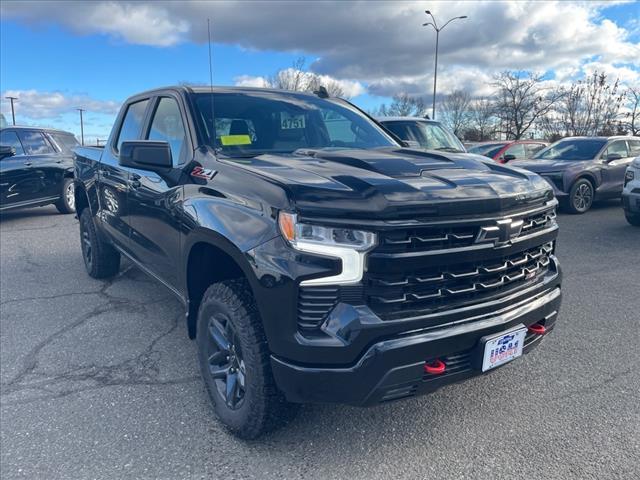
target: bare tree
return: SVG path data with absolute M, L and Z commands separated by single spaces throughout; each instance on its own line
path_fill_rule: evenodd
M 460 137 L 465 129 L 469 128 L 469 124 L 471 117 L 471 98 L 468 92 L 461 90 L 454 90 L 451 94 L 447 95 L 441 103 L 441 113 L 443 122 L 455 135 Z
M 624 119 L 622 123 L 626 130 L 633 135 L 640 135 L 640 87 L 629 87 L 625 93 L 625 97 L 626 101 L 625 106 L 627 111 L 622 114 Z
M 616 129 L 615 121 L 619 115 L 620 108 L 625 94 L 620 92 L 618 79 L 611 85 L 604 73 L 595 72 L 592 76 L 586 79 L 573 83 L 566 92 L 558 106 L 559 113 L 567 135 L 575 136 L 596 135 L 602 133 L 608 133 Z
M 471 129 L 475 131 L 475 140 L 480 141 L 491 139 L 496 129 L 496 121 L 493 103 L 491 99 L 485 97 L 473 100 L 470 107 L 470 121 Z
M 267 79 L 268 86 L 280 89 L 296 91 L 316 91 L 321 87 L 325 87 L 330 96 L 334 97 L 349 98 L 343 86 L 339 81 L 319 75 L 313 72 L 308 71 L 306 67 L 306 57 L 299 57 L 289 68 L 281 69 Z
M 521 75 L 516 72 L 504 71 L 495 78 L 494 86 L 498 89 L 494 105 L 496 117 L 500 118 L 501 130 L 508 138 L 519 139 L 538 121 L 550 111 L 563 94 L 562 90 L 546 88 L 542 79 L 539 75 L 528 73 Z
M 389 105 L 385 104 L 381 105 L 375 115 L 384 116 L 425 116 L 426 112 L 426 106 L 422 97 L 413 97 L 405 93 L 400 93 L 392 97 L 392 101 Z

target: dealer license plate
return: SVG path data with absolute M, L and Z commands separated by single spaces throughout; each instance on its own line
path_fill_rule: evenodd
M 511 361 L 522 355 L 524 342 L 527 330 L 525 328 L 501 334 L 487 340 L 485 344 L 482 368 L 483 372 L 487 371 Z

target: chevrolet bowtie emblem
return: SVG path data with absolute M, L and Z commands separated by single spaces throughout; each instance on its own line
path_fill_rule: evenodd
M 480 231 L 475 241 L 477 243 L 493 242 L 497 246 L 509 244 L 513 239 L 517 238 L 520 234 L 524 223 L 523 220 L 515 220 L 508 218 L 510 219 L 497 220 L 495 225 L 485 226 L 481 227 Z

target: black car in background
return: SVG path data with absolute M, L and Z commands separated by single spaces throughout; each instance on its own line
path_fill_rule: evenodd
M 30 207 L 54 204 L 61 213 L 71 213 L 75 211 L 72 150 L 78 143 L 74 135 L 66 131 L 20 126 L 13 126 L 0 130 L 0 184 L 0 211 L 22 207 Z
M 460 152 L 466 152 L 464 146 L 456 136 L 436 121 L 419 117 L 379 117 L 377 121 L 397 137 L 403 141 L 423 149 L 447 151 L 455 153 Z
M 594 201 L 621 197 L 626 169 L 636 156 L 640 156 L 640 137 L 624 136 L 615 136 L 611 137 L 569 137 L 561 140 L 542 150 L 529 161 L 512 161 L 508 165 L 523 168 L 541 175 L 552 185 L 556 196 L 567 211 L 577 214 L 584 213 L 589 210 Z

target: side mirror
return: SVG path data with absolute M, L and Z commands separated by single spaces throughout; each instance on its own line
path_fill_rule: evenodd
M 16 153 L 15 147 L 7 146 L 0 145 L 0 160 L 10 157 L 14 156 Z
M 622 155 L 621 155 L 617 153 L 610 153 L 606 155 L 605 160 L 607 163 L 609 162 L 623 158 Z
M 172 156 L 170 147 L 167 141 L 140 140 L 134 141 L 123 141 L 120 147 L 119 158 L 119 165 L 146 170 L 163 170 L 172 168 Z
M 505 164 L 506 163 L 508 162 L 516 159 L 516 156 L 512 154 L 507 154 L 503 156 L 503 160 Z

